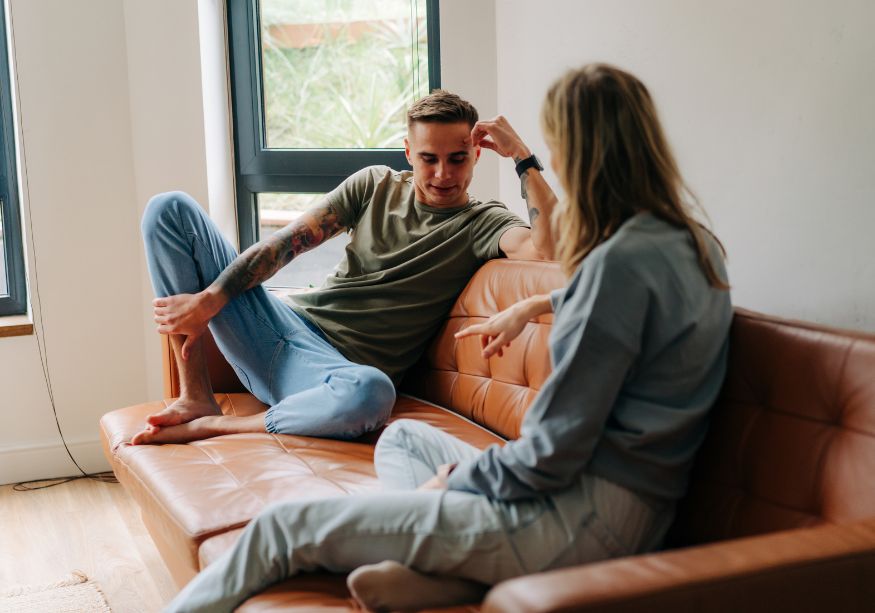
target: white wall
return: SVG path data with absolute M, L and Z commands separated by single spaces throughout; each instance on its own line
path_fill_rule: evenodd
M 141 292 L 137 239 L 124 26 L 121 3 L 110 0 L 71 3 L 64 0 L 14 0 L 9 7 L 14 42 L 13 55 L 16 69 L 22 187 L 31 296 L 38 336 L 0 340 L 0 388 L 4 393 L 0 411 L 0 482 L 57 474 L 75 473 L 60 449 L 37 344 L 41 337 L 60 423 L 81 464 L 89 471 L 105 466 L 97 445 L 97 419 L 109 409 L 140 401 L 145 397 L 143 336 L 140 328 Z
M 89 472 L 108 468 L 99 444 L 98 419 L 108 410 L 159 398 L 162 390 L 159 344 L 149 305 L 152 296 L 139 235 L 139 219 L 150 195 L 175 188 L 188 191 L 208 207 L 211 195 L 225 207 L 216 214 L 225 233 L 236 234 L 229 195 L 232 191 L 231 153 L 226 114 L 210 119 L 221 124 L 206 137 L 205 111 L 226 106 L 227 100 L 214 96 L 205 110 L 204 81 L 215 87 L 216 73 L 225 73 L 225 59 L 220 55 L 209 65 L 211 82 L 201 75 L 201 33 L 211 27 L 211 41 L 223 37 L 223 1 L 118 0 L 13 0 L 9 6 L 20 120 L 19 142 L 31 297 L 38 336 L 0 339 L 0 389 L 4 390 L 0 411 L 0 483 L 77 473 L 60 445 L 42 365 L 46 358 L 58 416 L 67 441 L 80 464 Z M 37 341 L 46 343 L 42 362 Z M 209 146 L 224 150 L 208 156 Z M 210 158 L 217 172 L 207 173 Z
M 565 70 L 592 61 L 607 61 L 628 69 L 645 81 L 655 99 L 687 180 L 699 196 L 729 252 L 729 266 L 736 304 L 774 314 L 875 331 L 875 243 L 870 236 L 875 224 L 875 148 L 875 70 L 871 69 L 875 52 L 875 4 L 866 0 L 727 2 L 623 0 L 554 0 L 543 4 L 517 0 L 496 1 L 498 107 L 540 153 L 547 153 L 539 134 L 537 118 L 542 98 L 549 84 Z M 510 204 L 518 195 L 518 181 L 510 166 L 501 166 L 501 196 Z
M 498 112 L 497 95 L 495 1 L 441 0 L 440 5 L 441 61 L 441 84 L 443 88 L 459 95 L 470 102 L 478 109 L 481 119 L 493 118 Z M 469 190 L 471 196 L 481 200 L 497 199 L 500 158 L 490 151 L 484 149 Z M 525 211 L 523 206 L 518 212 Z

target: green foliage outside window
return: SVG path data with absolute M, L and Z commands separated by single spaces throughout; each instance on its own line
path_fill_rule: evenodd
M 428 79 L 425 0 L 261 0 L 261 32 L 266 141 L 269 148 L 343 148 L 368 149 L 401 148 L 406 133 L 405 111 L 413 101 L 428 93 Z

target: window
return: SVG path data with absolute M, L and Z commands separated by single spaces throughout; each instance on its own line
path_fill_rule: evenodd
M 0 315 L 21 314 L 26 312 L 26 289 L 17 186 L 15 146 L 9 66 L 9 57 L 5 24 L 4 3 L 0 3 Z
M 244 0 L 228 2 L 239 238 L 242 250 L 280 228 L 355 171 L 370 165 L 383 164 L 399 169 L 410 168 L 404 156 L 403 139 L 406 134 L 406 109 L 411 103 L 439 86 L 438 0 Z M 319 285 L 341 259 L 348 237 L 343 235 L 298 258 L 267 283 L 273 286 L 298 286 Z

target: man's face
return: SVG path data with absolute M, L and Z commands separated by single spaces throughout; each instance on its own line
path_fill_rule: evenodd
M 405 144 L 407 158 L 413 169 L 416 198 L 422 203 L 436 207 L 451 207 L 462 206 L 468 202 L 467 189 L 473 177 L 474 167 L 480 155 L 480 147 L 474 147 L 470 137 L 471 127 L 465 122 L 447 124 L 438 123 L 414 122 L 409 129 Z

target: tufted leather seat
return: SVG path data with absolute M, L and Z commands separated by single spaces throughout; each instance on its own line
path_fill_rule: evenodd
M 798 610 L 816 610 L 827 601 L 834 610 L 867 610 L 875 594 L 875 337 L 738 311 L 733 325 L 729 375 L 694 473 L 690 494 L 680 506 L 672 537 L 674 545 L 686 548 L 515 579 L 494 587 L 483 606 L 488 611 L 538 611 L 771 610 L 791 601 Z M 144 522 L 180 586 L 234 543 L 245 523 L 268 503 L 284 499 L 343 495 L 378 488 L 371 461 L 376 434 L 350 443 L 267 433 L 225 436 L 183 445 L 131 447 L 126 441 L 142 427 L 144 416 L 164 406 L 165 400 L 110 412 L 101 421 L 105 451 L 122 483 L 141 506 Z M 481 448 L 519 435 L 520 420 L 549 373 L 547 342 L 552 316 L 533 320 L 500 359 L 481 360 L 478 339 L 455 340 L 452 335 L 467 324 L 484 319 L 527 296 L 559 287 L 564 282 L 556 265 L 538 262 L 493 261 L 483 267 L 464 290 L 421 362 L 407 375 L 392 417 L 422 419 Z M 323 574 L 292 578 L 245 602 L 240 611 L 342 611 L 353 607 L 341 578 Z M 247 416 L 266 408 L 244 391 L 235 375 L 210 343 L 210 372 L 223 412 Z M 165 342 L 165 397 L 178 396 L 178 377 L 169 347 Z
M 371 459 L 378 433 L 353 442 L 268 434 L 245 434 L 217 437 L 184 445 L 132 446 L 127 441 L 143 427 L 146 415 L 160 410 L 179 394 L 178 371 L 168 343 L 163 343 L 166 401 L 137 405 L 106 414 L 101 421 L 105 452 L 119 479 L 141 506 L 144 522 L 175 579 L 182 585 L 233 543 L 241 527 L 268 504 L 275 501 L 344 495 L 378 488 Z M 546 337 L 553 317 L 547 315 L 532 321 L 501 359 L 481 360 L 478 339 L 455 340 L 453 334 L 466 325 L 486 318 L 530 294 L 550 292 L 564 281 L 554 263 L 496 261 L 486 265 L 463 291 L 421 363 L 409 374 L 391 417 L 423 420 L 480 448 L 517 436 L 522 415 L 550 371 Z M 275 606 L 277 598 L 300 607 L 341 608 L 351 606 L 342 580 L 336 577 L 298 578 L 248 602 L 242 610 L 263 610 Z M 208 337 L 207 352 L 212 383 L 221 408 L 225 414 L 249 415 L 265 410 L 265 406 L 248 394 Z M 322 586 L 315 593 L 304 585 Z

